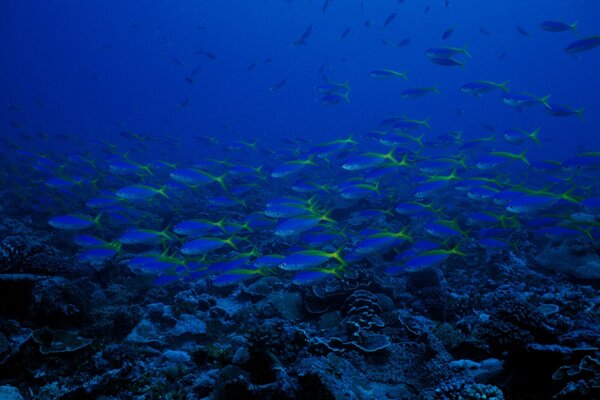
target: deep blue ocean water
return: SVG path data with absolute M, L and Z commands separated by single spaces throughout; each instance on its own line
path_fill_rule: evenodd
M 600 382 L 598 283 L 600 264 L 600 3 L 590 0 L 452 0 L 74 1 L 4 1 L 0 5 L 0 289 L 5 290 L 0 312 L 0 399 L 37 398 L 341 399 L 476 398 L 475 391 L 493 398 L 599 398 Z M 513 95 L 528 99 L 524 106 L 507 105 Z M 424 92 L 412 98 L 400 94 L 416 88 Z M 205 225 L 185 231 L 182 222 Z M 461 368 L 467 360 L 478 367 Z M 580 40 L 579 51 L 568 50 Z

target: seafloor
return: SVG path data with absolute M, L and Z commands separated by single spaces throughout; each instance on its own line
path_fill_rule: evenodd
M 10 399 L 340 399 L 600 399 L 600 298 L 598 294 L 600 247 L 580 240 L 531 242 L 524 232 L 518 249 L 505 250 L 492 256 L 452 258 L 442 266 L 390 278 L 379 271 L 380 258 L 371 256 L 352 268 L 352 275 L 342 280 L 329 280 L 310 286 L 297 286 L 271 275 L 229 287 L 214 287 L 208 279 L 156 287 L 150 278 L 133 274 L 124 263 L 116 259 L 95 267 L 77 262 L 74 245 L 59 231 L 50 232 L 45 222 L 4 212 L 0 220 L 0 399 Z

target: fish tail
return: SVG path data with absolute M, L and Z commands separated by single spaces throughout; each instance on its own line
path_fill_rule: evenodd
M 467 56 L 467 57 L 472 58 L 472 56 L 468 51 L 467 49 L 468 45 L 465 45 L 463 48 L 459 49 L 459 51 Z
M 234 249 L 237 250 L 239 250 L 237 246 L 233 241 L 234 236 L 230 236 L 229 238 L 225 239 L 224 238 L 224 242 Z
M 576 110 L 575 111 L 576 115 L 581 119 L 583 119 L 583 114 L 584 108 L 582 108 L 584 107 L 580 108 Z
M 170 199 L 170 197 L 165 191 L 167 187 L 168 186 L 164 186 L 159 189 L 156 190 L 156 194 L 157 193 L 164 197 L 168 199 Z
M 228 173 L 224 173 L 223 175 L 217 177 L 213 177 L 214 180 L 218 182 L 221 187 L 224 191 L 227 191 L 227 187 L 224 181 L 224 179 L 227 174 Z
M 401 72 L 399 75 L 404 79 L 407 81 L 409 81 L 410 80 L 407 75 L 408 71 L 403 71 L 405 72 Z
M 578 24 L 579 21 L 575 21 L 577 22 L 572 23 L 570 26 L 571 29 L 575 32 L 577 32 L 577 28 Z
M 503 82 L 498 85 L 499 88 L 506 92 L 509 92 L 508 84 L 511 82 L 508 80 Z
M 540 130 L 540 129 L 538 126 L 530 135 L 529 133 L 529 137 L 537 144 L 540 145 L 540 142 L 537 136 Z
M 101 222 L 100 220 L 103 213 L 101 212 L 92 220 L 95 225 L 99 228 L 102 228 Z
M 529 166 L 530 166 L 530 163 L 525 156 L 525 155 L 528 150 L 529 149 L 525 149 L 522 153 L 519 154 L 517 158 L 522 161 Z
M 441 93 L 438 88 L 437 86 L 433 86 L 431 89 L 431 91 L 437 94 L 441 94 Z
M 543 97 L 538 99 L 545 107 L 550 108 L 550 107 L 547 101 L 551 96 L 552 95 L 547 95 Z
M 428 117 L 422 121 L 419 121 L 419 123 L 430 129 L 431 129 L 431 127 L 428 121 L 430 120 L 430 117 Z

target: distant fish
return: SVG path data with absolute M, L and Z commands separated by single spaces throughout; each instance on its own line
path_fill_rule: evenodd
M 249 65 L 248 66 L 246 70 L 249 72 L 255 69 L 256 65 L 257 65 L 256 62 L 254 62 Z
M 391 23 L 396 17 L 397 13 L 396 12 L 392 12 L 386 19 L 383 24 L 384 27 Z
M 490 32 L 485 28 L 484 27 L 480 27 L 479 30 L 479 32 L 486 36 L 491 36 Z
M 381 70 L 374 70 L 369 73 L 369 74 L 372 78 L 379 79 L 384 79 L 400 77 L 406 80 L 410 80 L 409 79 L 406 74 L 406 72 L 400 72 L 388 69 L 383 69 Z
M 324 0 L 322 7 L 322 13 L 325 14 L 330 4 L 330 0 Z
M 369 28 L 375 25 L 374 21 L 370 20 L 364 20 L 366 21 L 362 24 L 366 27 Z
M 398 42 L 389 42 L 386 40 L 382 40 L 381 43 L 387 46 L 394 47 L 404 47 L 411 43 L 411 39 L 409 37 Z
M 431 9 L 431 6 L 429 5 L 427 5 L 424 11 L 424 13 L 428 13 Z
M 274 84 L 273 86 L 269 87 L 269 91 L 273 92 L 278 90 L 282 88 L 286 83 L 287 80 L 285 79 L 282 80 Z
M 519 25 L 518 24 L 515 28 L 517 32 L 521 35 L 529 37 L 531 35 L 526 29 Z
M 438 91 L 437 87 L 433 86 L 434 87 L 414 88 L 410 88 L 405 90 L 400 93 L 401 98 L 415 98 L 422 97 L 432 92 L 438 94 L 440 94 L 439 89 Z
M 350 26 L 349 28 L 348 26 L 342 33 L 340 36 L 340 39 L 345 39 L 343 38 L 347 37 L 351 30 Z
M 577 22 L 569 24 L 559 21 L 551 20 L 541 22 L 540 27 L 541 29 L 548 32 L 563 32 L 571 30 L 571 31 L 576 32 L 577 30 Z
M 180 103 L 180 107 L 183 108 L 187 108 L 189 106 L 190 102 L 190 98 L 189 96 L 187 97 Z
M 442 40 L 446 40 L 449 38 L 450 38 L 457 28 L 458 27 L 451 27 L 444 31 L 441 37 Z
M 430 61 L 436 65 L 452 67 L 450 66 L 457 66 L 464 67 L 465 63 L 464 63 L 453 58 L 430 58 Z
M 592 49 L 600 45 L 600 35 L 598 36 L 593 36 L 580 39 L 569 44 L 564 50 L 566 53 L 573 54 L 584 52 Z
M 307 40 L 310 36 L 313 28 L 311 23 L 305 30 L 301 36 L 293 42 L 294 47 L 295 46 L 305 45 L 307 44 Z

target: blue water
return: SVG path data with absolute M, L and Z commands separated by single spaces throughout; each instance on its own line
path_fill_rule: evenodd
M 598 34 L 593 28 L 600 11 L 594 1 L 532 1 L 523 6 L 521 2 L 451 1 L 447 9 L 441 1 L 407 1 L 402 4 L 392 1 L 370 2 L 332 2 L 324 15 L 319 2 L 277 1 L 226 3 L 214 1 L 138 2 L 86 1 L 3 2 L 1 42 L 3 58 L 0 83 L 5 102 L 24 105 L 23 115 L 14 116 L 2 109 L 2 119 L 16 119 L 30 130 L 43 129 L 49 132 L 69 132 L 80 137 L 115 130 L 110 121 L 119 121 L 134 131 L 176 135 L 183 138 L 195 132 L 234 137 L 267 137 L 270 143 L 281 137 L 329 138 L 370 129 L 377 121 L 390 114 L 405 114 L 421 118 L 430 117 L 437 130 L 458 129 L 475 138 L 481 131 L 481 122 L 499 128 L 516 126 L 527 130 L 542 126 L 545 144 L 542 155 L 558 158 L 572 154 L 578 145 L 600 140 L 597 97 L 599 57 L 597 50 L 571 57 L 562 50 L 573 39 Z M 465 81 L 482 80 L 509 81 L 512 89 L 542 95 L 552 94 L 552 100 L 585 110 L 584 120 L 551 118 L 538 110 L 520 115 L 499 103 L 494 95 L 479 100 L 462 94 L 457 90 Z M 317 70 L 326 64 L 325 74 L 334 81 L 349 81 L 352 89 L 351 103 L 329 108 L 315 101 L 314 87 L 322 81 Z M 473 55 L 464 68 L 444 68 L 431 64 L 422 53 L 429 47 L 439 45 L 467 46 Z M 438 86 L 443 95 L 412 101 L 397 98 L 400 90 L 408 86 Z M 411 81 L 374 81 L 367 73 L 380 67 L 408 71 Z M 578 21 L 578 32 L 548 33 L 537 26 L 545 19 L 557 19 L 570 23 Z M 311 22 L 314 28 L 306 46 L 291 46 Z M 397 41 L 410 37 L 411 44 L 403 48 L 388 48 L 380 40 Z M 203 67 L 192 86 L 183 78 L 198 66 Z M 216 62 L 193 53 L 202 48 L 218 56 Z M 459 27 L 447 41 L 441 41 L 442 32 L 453 25 Z M 273 94 L 266 89 L 285 78 L 285 87 Z M 521 25 L 531 32 L 531 38 L 517 34 L 514 26 Z M 391 11 L 398 15 L 386 28 L 381 25 Z M 178 105 L 189 96 L 191 105 L 182 111 Z M 344 40 L 338 39 L 347 26 L 352 30 Z M 245 68 L 255 61 L 258 65 L 250 74 Z M 376 25 L 367 29 L 362 23 L 372 19 Z M 477 31 L 482 26 L 491 34 L 488 38 Z M 180 67 L 169 60 L 174 57 L 186 64 Z M 263 59 L 273 57 L 273 64 L 262 65 Z M 465 113 L 461 116 L 455 115 L 458 108 Z M 429 3 L 431 12 L 423 13 Z M 506 59 L 497 60 L 505 51 Z M 34 98 L 44 103 L 38 107 Z
M 0 5 L 0 286 L 10 299 L 0 309 L 0 398 L 14 388 L 26 398 L 97 398 L 330 399 L 347 392 L 352 399 L 433 398 L 477 398 L 468 391 L 502 391 L 506 398 L 598 398 L 598 286 L 600 271 L 600 45 L 572 54 L 564 49 L 576 40 L 600 41 L 600 3 L 592 0 L 370 0 L 158 1 L 73 0 L 3 1 Z M 143 323 L 154 323 L 160 306 L 167 325 L 190 313 L 189 344 L 161 324 L 156 337 L 140 339 Z M 120 350 L 129 363 L 144 363 L 139 372 L 120 370 L 122 382 L 105 378 Z M 480 375 L 448 365 L 464 359 L 479 363 L 490 359 L 495 372 Z M 511 107 L 502 100 L 507 94 L 526 93 L 533 99 L 530 107 Z M 198 218 L 210 226 L 191 235 L 177 230 L 177 224 Z M 432 48 L 454 49 L 455 55 L 440 61 L 464 64 L 448 67 L 425 53 Z M 251 375 L 240 387 L 223 371 L 232 366 Z M 550 33 L 539 25 L 549 19 L 577 27 Z M 462 85 L 483 81 L 489 86 L 479 96 L 462 92 Z M 536 135 L 512 144 L 504 135 L 509 128 Z M 256 384 L 289 382 L 288 388 L 262 394 Z M 404 89 L 437 88 L 418 98 L 401 98 Z M 353 304 L 371 303 L 366 315 L 356 324 Z M 372 75 L 383 69 L 408 76 L 377 79 Z M 286 368 L 286 378 L 269 361 L 272 354 Z M 344 360 L 327 367 L 321 355 Z M 91 378 L 103 376 L 105 384 L 89 385 Z M 277 328 L 281 335 L 256 342 Z M 74 343 L 67 349 L 54 347 L 60 341 Z M 565 394 L 578 381 L 578 394 Z M 555 116 L 558 105 L 570 116 Z M 82 365 L 71 377 L 64 371 Z M 110 202 L 92 207 L 89 200 Z

